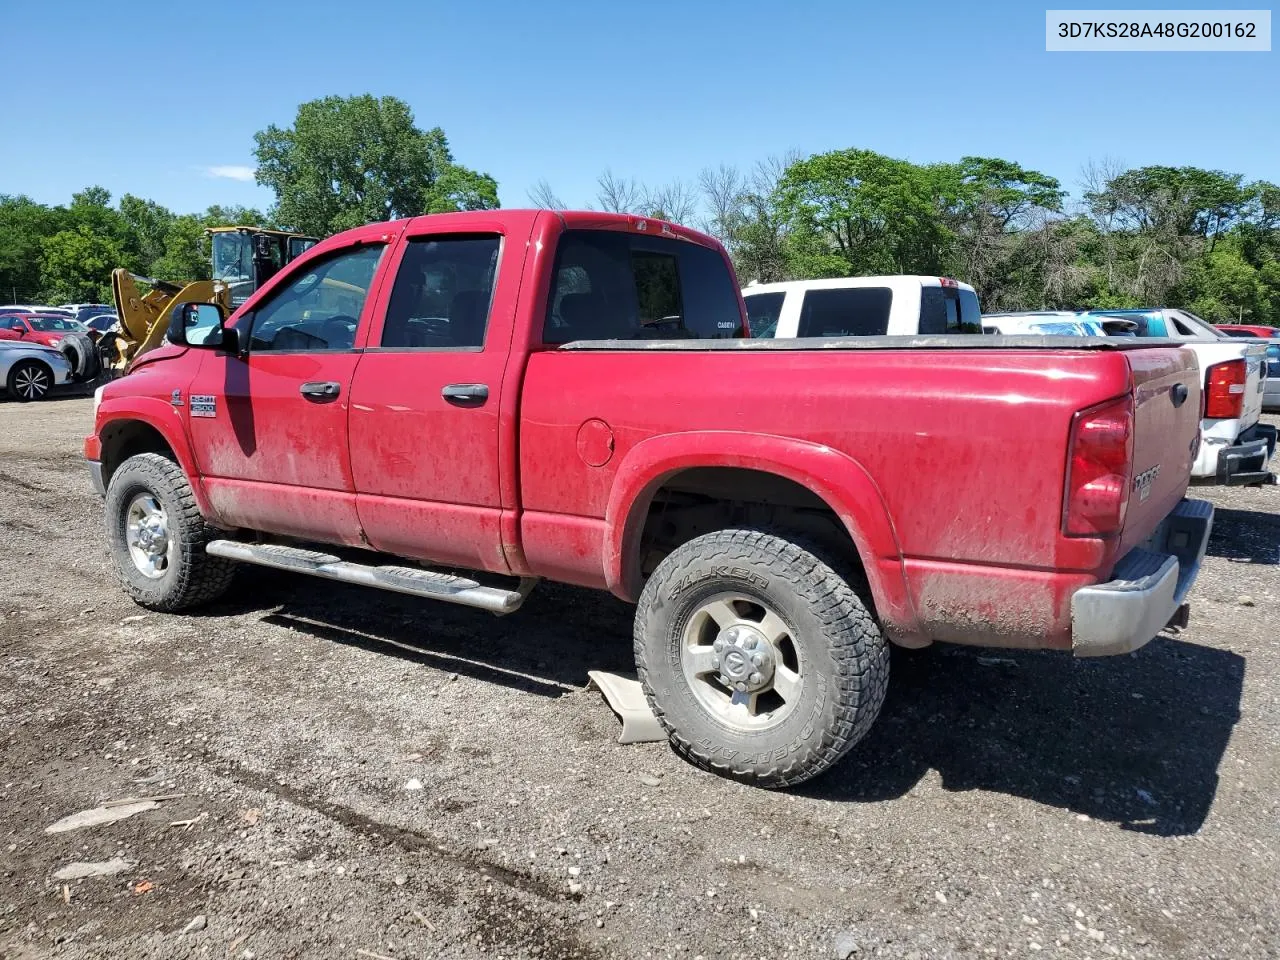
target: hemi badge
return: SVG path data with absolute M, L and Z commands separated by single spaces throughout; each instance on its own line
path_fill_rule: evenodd
M 172 391 L 171 400 L 171 405 L 175 407 L 183 406 L 184 404 L 181 390 L 176 389 Z

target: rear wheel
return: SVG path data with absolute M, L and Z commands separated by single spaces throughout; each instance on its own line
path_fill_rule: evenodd
M 38 360 L 23 360 L 15 364 L 11 369 L 6 384 L 9 395 L 20 402 L 26 402 L 43 399 L 52 388 L 54 379 L 52 369 Z
M 727 530 L 701 536 L 678 548 L 662 562 L 647 583 L 637 611 L 634 636 L 637 665 L 650 705 L 679 753 L 697 765 L 734 778 L 772 787 L 795 785 L 824 772 L 864 736 L 878 714 L 886 692 L 889 670 L 889 647 L 863 601 L 817 546 L 758 530 Z
M 200 515 L 189 483 L 178 465 L 160 454 L 146 453 L 129 458 L 112 475 L 107 491 L 105 507 L 106 532 L 110 551 L 125 590 L 142 606 L 161 611 L 176 611 L 214 600 L 225 592 L 234 574 L 235 563 L 207 555 L 205 545 L 218 534 Z

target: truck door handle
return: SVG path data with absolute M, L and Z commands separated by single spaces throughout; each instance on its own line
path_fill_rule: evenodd
M 1171 389 L 1171 398 L 1174 406 L 1179 407 L 1187 400 L 1189 393 L 1187 386 L 1182 383 L 1177 383 Z
M 300 387 L 300 394 L 308 400 L 325 401 L 337 398 L 340 393 L 340 383 L 331 381 L 304 382 Z
M 463 406 L 478 406 L 487 401 L 489 394 L 489 388 L 487 384 L 451 384 L 442 388 L 441 394 L 446 401 L 453 404 Z

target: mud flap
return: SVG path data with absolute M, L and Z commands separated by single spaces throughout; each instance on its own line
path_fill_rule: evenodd
M 599 690 L 610 707 L 622 721 L 622 727 L 618 743 L 623 744 L 666 741 L 667 736 L 649 708 L 640 682 L 632 676 L 626 676 L 596 670 L 588 672 L 589 681 L 588 688 L 593 686 Z

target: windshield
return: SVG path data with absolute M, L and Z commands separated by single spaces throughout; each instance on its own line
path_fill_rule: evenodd
M 44 316 L 40 317 L 29 317 L 28 322 L 32 330 L 41 332 L 64 331 L 74 331 L 80 328 L 73 320 L 60 317 Z
M 243 303 L 253 293 L 254 277 L 252 255 L 252 239 L 249 235 L 236 232 L 221 232 L 212 234 L 213 278 L 227 283 L 231 292 L 231 303 L 233 308 Z

